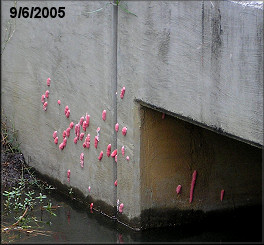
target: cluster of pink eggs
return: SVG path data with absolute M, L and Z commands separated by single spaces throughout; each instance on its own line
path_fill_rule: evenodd
M 74 131 L 75 135 L 74 140 L 73 140 L 76 145 L 79 140 L 84 141 L 82 145 L 84 149 L 85 148 L 90 149 L 90 139 L 91 137 L 89 133 L 87 135 L 84 140 L 85 133 L 89 126 L 90 120 L 90 115 L 86 113 L 86 115 L 81 117 L 78 123 L 74 125 L 73 121 L 70 123 L 68 129 L 64 130 L 62 136 L 63 140 L 59 145 L 59 149 L 62 150 L 66 147 L 67 143 L 67 138 L 69 138 L 71 129 L 74 127 Z M 116 163 L 117 163 L 118 152 L 116 148 L 111 152 L 111 144 L 108 144 L 106 151 L 106 156 L 114 158 Z M 190 191 L 190 198 L 189 202 L 191 203 L 193 199 L 194 186 L 196 181 L 197 171 L 195 170 L 193 174 Z M 45 111 L 47 110 L 49 94 L 49 90 L 45 90 L 47 91 L 41 97 L 41 101 L 43 105 L 43 110 Z M 100 127 L 97 127 L 96 134 L 94 138 L 94 146 L 96 150 L 99 142 L 100 131 Z M 70 118 L 70 110 L 68 105 L 66 105 L 64 111 L 66 118 Z M 55 144 L 58 144 L 58 135 L 57 131 L 54 131 L 53 136 Z M 84 166 L 84 153 L 81 153 L 80 158 L 80 164 L 83 169 Z M 124 205 L 122 202 L 119 206 L 119 199 L 118 201 L 118 211 L 122 214 Z M 103 121 L 106 121 L 106 117 L 107 111 L 103 109 L 102 113 L 102 117 Z M 182 186 L 178 185 L 176 189 L 177 196 L 181 193 Z M 99 154 L 98 159 L 100 162 L 103 158 L 104 153 L 102 149 Z M 122 87 L 120 97 L 123 100 L 125 92 L 125 87 Z M 127 133 L 127 128 L 125 125 L 122 129 L 122 133 L 125 137 Z M 125 146 L 122 146 L 121 149 L 122 156 L 125 156 Z M 221 190 L 220 199 L 222 202 L 224 194 L 224 190 Z M 70 183 L 70 169 L 67 172 L 67 179 Z M 117 122 L 115 126 L 115 131 L 118 132 L 119 130 L 119 125 Z M 50 86 L 51 79 L 49 77 L 47 80 L 47 86 Z M 93 203 L 91 203 L 90 208 L 92 211 L 93 207 Z M 166 118 L 165 117 L 165 113 L 162 114 L 162 119 Z M 62 101 L 58 100 L 57 102 L 59 106 Z M 115 180 L 114 185 L 117 186 L 117 180 Z M 126 160 L 129 161 L 129 156 L 126 156 Z M 91 187 L 89 185 L 89 192 L 91 191 Z M 82 129 L 84 132 L 81 132 L 81 127 Z
M 86 131 L 89 126 L 90 120 L 90 115 L 86 113 L 86 115 L 81 117 L 78 123 L 74 127 L 74 123 L 70 121 L 69 127 L 63 131 L 62 136 L 62 142 L 59 144 L 59 139 L 58 132 L 54 130 L 53 134 L 54 144 L 59 145 L 59 149 L 62 150 L 67 146 L 67 140 L 70 136 L 71 129 L 75 128 L 74 129 L 75 136 L 73 141 L 76 145 L 79 140 L 84 141 L 82 145 L 84 149 L 85 148 L 90 149 L 90 142 L 91 136 L 89 133 L 85 136 Z M 113 157 L 117 163 L 117 159 L 118 153 L 116 149 L 111 152 L 111 144 L 107 145 L 106 153 L 107 157 Z M 41 97 L 41 101 L 43 105 L 43 111 L 47 111 L 48 101 L 46 101 L 49 97 L 49 90 L 45 90 L 47 91 Z M 100 127 L 97 127 L 96 134 L 94 138 L 94 146 L 96 150 L 98 147 L 100 132 Z M 64 111 L 66 118 L 70 118 L 70 109 L 68 105 L 66 105 Z M 80 158 L 80 164 L 83 169 L 84 166 L 84 153 L 81 153 Z M 106 121 L 107 110 L 102 110 L 102 117 L 103 121 Z M 120 94 L 120 98 L 123 99 L 125 92 L 125 87 L 122 87 Z M 100 162 L 103 158 L 104 153 L 102 149 L 99 154 L 98 159 Z M 127 133 L 127 127 L 122 127 L 122 134 L 125 136 Z M 67 172 L 67 179 L 70 183 L 70 176 L 71 172 L 70 169 Z M 125 146 L 122 146 L 121 150 L 123 157 L 125 154 Z M 120 124 L 116 123 L 115 128 L 116 132 L 120 131 L 119 130 L 119 125 Z M 47 86 L 50 87 L 51 81 L 50 77 L 47 80 Z M 122 203 L 120 206 L 120 212 L 123 212 L 123 208 L 124 204 Z M 61 105 L 61 100 L 57 100 L 58 105 Z M 117 179 L 114 183 L 115 186 L 117 186 Z M 129 156 L 126 156 L 127 161 L 129 161 Z M 89 185 L 89 192 L 91 191 L 91 187 Z M 90 206 L 93 207 L 93 202 Z M 83 132 L 80 132 L 82 128 Z
M 48 102 L 49 101 L 47 101 L 49 97 L 49 93 L 50 93 L 48 89 L 47 91 L 46 89 L 45 94 L 42 94 L 41 99 L 41 101 L 43 105 L 43 110 L 45 111 L 47 110 Z M 47 80 L 47 85 L 49 88 L 50 84 L 51 79 L 49 77 Z

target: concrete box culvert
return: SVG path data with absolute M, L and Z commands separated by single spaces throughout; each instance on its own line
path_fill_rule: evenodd
M 141 227 L 151 227 L 167 225 L 184 224 L 201 221 L 208 215 L 213 215 L 217 212 L 224 214 L 228 211 L 238 209 L 241 207 L 261 206 L 262 200 L 262 150 L 247 144 L 197 126 L 168 115 L 163 116 L 162 112 L 156 111 L 145 107 L 141 107 L 141 133 L 140 140 L 141 144 L 140 151 L 140 189 Z M 196 169 L 197 175 L 192 201 L 190 204 L 190 191 L 193 173 Z M 182 186 L 181 192 L 177 195 L 176 190 L 178 185 Z M 221 202 L 221 190 L 224 190 L 223 200 Z
M 190 218 L 193 210 L 202 217 L 203 212 L 229 207 L 236 206 L 260 203 L 261 179 L 260 150 L 202 129 L 166 115 L 163 121 L 160 113 L 146 109 L 133 101 L 136 99 L 198 123 L 216 128 L 259 146 L 263 144 L 263 11 L 224 1 L 217 2 L 193 1 L 142 2 L 126 1 L 127 8 L 137 14 L 138 18 L 121 11 L 112 13 L 112 5 L 95 15 L 90 15 L 86 12 L 103 6 L 98 2 L 67 2 L 63 3 L 67 10 L 65 18 L 57 20 L 47 18 L 36 21 L 32 19 L 17 19 L 15 32 L 2 55 L 2 105 L 9 119 L 15 122 L 25 159 L 31 158 L 31 165 L 43 174 L 52 177 L 67 188 L 72 187 L 78 189 L 87 200 L 99 202 L 102 209 L 104 205 L 109 215 L 115 215 L 116 201 L 124 204 L 123 213 L 117 218 L 136 227 L 168 224 L 168 218 L 177 210 L 179 221 L 185 215 Z M 72 119 L 76 123 L 87 111 L 91 116 L 91 124 L 88 131 L 91 135 L 91 150 L 84 153 L 84 168 L 80 168 L 80 157 L 82 146 L 74 144 L 72 136 L 62 153 L 53 144 L 52 132 L 58 130 L 60 138 Z M 121 147 L 125 146 L 126 156 L 119 155 L 119 165 L 105 155 L 109 142 L 121 152 Z M 40 99 L 47 88 L 45 83 L 48 77 L 52 78 L 50 90 L 48 109 L 44 113 Z M 188 203 L 192 175 L 194 170 L 198 170 L 192 204 Z M 102 128 L 98 151 L 93 146 L 93 141 L 98 125 Z M 13 2 L 4 1 L 2 10 L 4 22 L 8 20 L 9 9 Z M 60 6 L 61 2 L 38 2 L 38 6 Z M 66 118 L 63 111 L 67 104 L 71 109 L 70 118 Z M 126 89 L 124 100 L 117 96 L 124 85 Z M 119 134 L 114 135 L 114 126 L 117 120 L 120 126 Z M 71 183 L 67 182 L 67 169 L 71 169 Z M 180 183 L 182 186 L 181 194 L 177 195 L 175 189 Z M 107 110 L 106 122 L 101 119 L 103 109 Z M 104 154 L 102 161 L 98 163 L 98 155 L 102 149 Z M 221 189 L 225 190 L 224 201 L 220 202 Z M 19 6 L 30 6 L 30 2 L 22 1 Z M 121 129 L 127 126 L 127 134 L 123 137 Z M 162 210 L 164 219 L 156 219 Z M 114 185 L 117 176 L 118 182 L 117 189 Z M 59 98 L 62 105 L 56 104 Z M 212 40 L 219 40 L 215 45 Z
M 117 164 L 118 178 L 117 192 L 120 203 L 124 202 L 124 213 L 116 213 L 116 207 L 108 204 L 99 198 L 95 198 L 91 195 L 86 195 L 77 187 L 73 187 L 73 192 L 77 200 L 84 203 L 83 207 L 89 209 L 89 205 L 93 201 L 95 209 L 113 218 L 116 216 L 118 222 L 136 230 L 166 226 L 182 225 L 202 223 L 218 216 L 218 222 L 230 220 L 235 215 L 246 217 L 250 214 L 255 218 L 260 215 L 251 209 L 260 206 L 262 201 L 262 186 L 261 182 L 262 164 L 262 150 L 184 121 L 159 111 L 142 106 L 136 105 L 136 110 L 140 120 L 140 153 L 139 170 L 136 163 L 126 163 L 125 157 L 121 157 Z M 45 179 L 57 187 L 66 195 L 68 191 L 68 185 L 59 183 L 57 179 L 46 175 Z M 193 171 L 197 170 L 197 177 L 194 189 L 192 202 L 189 201 Z M 136 193 L 130 192 L 137 180 L 132 173 L 140 171 L 138 187 L 140 191 Z M 121 174 L 124 168 L 130 168 L 129 176 Z M 131 215 L 128 210 L 140 210 L 138 215 Z M 139 203 L 130 203 L 126 201 L 133 197 Z M 176 189 L 179 184 L 183 187 L 178 195 Z M 223 201 L 220 200 L 221 190 L 225 190 Z

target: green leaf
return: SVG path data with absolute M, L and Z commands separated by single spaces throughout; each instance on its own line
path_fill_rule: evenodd
M 137 17 L 137 15 L 131 12 L 125 8 L 120 4 L 118 6 L 124 11 L 127 13 L 131 14 Z

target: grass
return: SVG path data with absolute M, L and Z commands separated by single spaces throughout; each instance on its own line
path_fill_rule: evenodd
M 10 186 L 1 191 L 2 199 L 2 207 L 1 212 L 3 223 L 1 221 L 2 243 L 8 243 L 17 240 L 21 241 L 20 236 L 15 235 L 18 233 L 22 233 L 33 236 L 40 235 L 50 235 L 50 232 L 43 230 L 43 225 L 50 223 L 42 221 L 43 212 L 47 212 L 49 217 L 56 216 L 56 212 L 57 206 L 52 206 L 52 204 L 45 194 L 50 192 L 54 188 L 46 183 L 36 178 L 34 173 L 29 166 L 27 166 L 24 162 L 20 162 L 21 166 L 18 171 L 14 166 L 13 170 L 16 171 L 18 181 Z M 1 129 L 1 139 L 2 153 L 9 154 L 21 154 L 20 145 L 18 141 L 18 132 L 15 128 L 15 124 L 13 122 L 9 122 L 2 112 Z M 2 168 L 9 164 L 7 161 L 6 163 L 2 163 Z M 7 173 L 10 173 L 8 169 Z
M 14 123 L 10 121 L 11 126 L 8 125 L 8 122 L 7 117 L 2 114 L 1 127 L 1 139 L 2 151 L 5 153 L 21 153 L 20 147 L 20 143 L 18 141 L 18 132 L 15 128 L 15 127 Z

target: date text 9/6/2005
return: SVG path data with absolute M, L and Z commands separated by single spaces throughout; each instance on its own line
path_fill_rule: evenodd
M 11 7 L 10 10 L 10 17 L 13 18 L 37 18 L 47 18 L 49 17 L 54 18 L 58 17 L 61 18 L 65 17 L 65 7 L 61 7 L 55 8 L 57 7 L 51 7 L 50 9 L 47 7 L 39 8 L 41 7 L 30 7 L 32 8 L 26 7 L 19 7 L 18 9 L 15 7 Z

